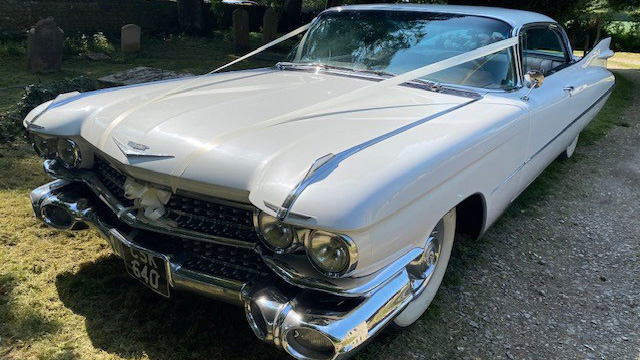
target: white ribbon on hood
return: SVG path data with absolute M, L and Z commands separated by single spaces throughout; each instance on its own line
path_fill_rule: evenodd
M 358 89 L 349 93 L 345 94 L 266 120 L 241 129 L 224 134 L 197 148 L 174 167 L 171 179 L 172 190 L 176 191 L 180 177 L 195 159 L 227 141 L 250 132 L 309 117 L 321 111 L 328 109 L 335 110 L 333 107 L 354 101 L 377 93 L 389 87 L 424 77 L 428 75 L 484 57 L 509 48 L 518 44 L 518 37 L 511 37 L 450 58 L 412 70 L 390 78 Z
M 134 112 L 148 105 L 176 94 L 191 90 L 187 87 L 193 84 L 201 78 L 219 71 L 246 59 L 290 38 L 296 36 L 310 28 L 311 22 L 298 28 L 286 34 L 279 38 L 272 41 L 241 57 L 215 69 L 190 81 L 189 81 L 178 87 L 156 97 L 142 103 L 127 110 L 121 114 L 108 125 L 98 143 L 98 148 L 104 151 L 104 146 L 110 135 L 116 126 Z

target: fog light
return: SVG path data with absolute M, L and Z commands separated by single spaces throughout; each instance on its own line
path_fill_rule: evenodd
M 298 328 L 289 332 L 287 338 L 288 344 L 292 349 L 308 358 L 323 359 L 328 359 L 333 357 L 335 350 L 334 346 L 330 339 L 327 336 L 316 330 L 307 328 Z
M 70 168 L 75 168 L 80 164 L 81 160 L 81 152 L 79 147 L 73 140 L 67 139 L 61 140 L 58 141 L 57 148 L 57 153 L 58 157 L 63 163 L 65 167 Z

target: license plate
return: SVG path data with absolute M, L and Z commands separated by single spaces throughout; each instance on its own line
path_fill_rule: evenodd
M 167 276 L 167 271 L 166 260 L 149 252 L 123 244 L 123 256 L 126 269 L 129 274 L 140 281 L 152 290 L 165 297 L 169 297 L 169 286 Z

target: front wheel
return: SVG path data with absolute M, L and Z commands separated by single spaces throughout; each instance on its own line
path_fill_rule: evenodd
M 446 213 L 429 235 L 423 254 L 414 260 L 408 267 L 409 272 L 413 283 L 414 292 L 419 295 L 394 319 L 393 324 L 397 328 L 404 328 L 413 324 L 425 311 L 433 300 L 442 281 L 447 267 L 452 250 L 455 235 L 456 223 L 456 212 L 455 208 Z

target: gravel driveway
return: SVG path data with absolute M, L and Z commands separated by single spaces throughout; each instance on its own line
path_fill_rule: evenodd
M 416 326 L 400 334 L 383 334 L 384 341 L 373 342 L 359 358 L 450 359 L 640 359 L 640 108 L 633 106 L 627 109 L 622 120 L 626 126 L 616 126 L 594 145 L 579 146 L 574 159 L 564 163 L 562 172 L 540 198 L 524 206 L 514 206 L 480 241 L 457 244 L 455 256 L 443 288 L 427 313 Z M 622 70 L 625 77 L 640 85 L 640 70 Z M 634 98 L 640 98 L 638 85 Z

